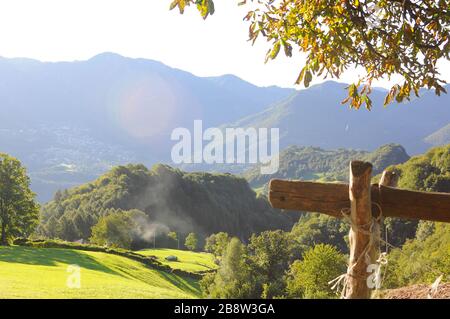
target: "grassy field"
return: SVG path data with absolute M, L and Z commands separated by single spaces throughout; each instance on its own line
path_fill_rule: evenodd
M 151 269 L 136 261 L 127 258 L 100 252 L 92 252 L 68 249 L 50 248 L 6 247 L 0 247 L 0 298 L 184 298 L 197 298 L 200 294 L 198 282 L 192 279 L 188 279 L 164 272 Z M 67 282 L 70 275 L 67 270 L 69 265 L 80 265 L 80 288 L 69 288 Z
M 191 272 L 208 271 L 206 270 L 216 269 L 217 265 L 214 263 L 214 259 L 213 255 L 206 253 L 193 252 L 180 250 L 170 249 L 148 249 L 142 250 L 137 252 L 146 256 L 152 255 L 157 257 L 160 262 L 164 264 L 169 266 L 174 269 L 179 269 Z M 177 256 L 178 261 L 168 261 L 164 258 L 170 255 Z

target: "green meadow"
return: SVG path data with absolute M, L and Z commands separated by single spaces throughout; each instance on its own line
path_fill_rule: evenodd
M 184 299 L 200 297 L 200 289 L 197 281 L 147 267 L 143 264 L 128 258 L 101 252 L 93 252 L 70 249 L 49 248 L 14 247 L 0 247 L 0 298 L 180 298 Z M 80 269 L 80 288 L 71 288 L 66 284 L 71 275 L 69 265 L 78 265 Z M 186 258 L 186 266 L 190 261 Z M 182 255 L 177 251 L 177 255 Z
M 137 252 L 145 256 L 156 256 L 160 262 L 164 264 L 169 266 L 174 269 L 180 269 L 185 271 L 194 272 L 199 272 L 211 270 L 218 268 L 214 262 L 214 258 L 212 254 L 201 252 L 195 252 L 172 249 L 146 249 Z M 169 256 L 176 256 L 178 260 L 176 261 L 169 261 L 164 258 Z

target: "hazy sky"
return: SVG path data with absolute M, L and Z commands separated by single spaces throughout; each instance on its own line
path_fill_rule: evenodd
M 292 86 L 302 65 L 303 58 L 297 53 L 294 58 L 286 58 L 281 54 L 277 60 L 264 64 L 264 57 L 269 45 L 262 39 L 253 47 L 248 41 L 248 25 L 242 19 L 248 9 L 236 5 L 239 0 L 216 0 L 216 14 L 204 21 L 192 7 L 182 16 L 176 11 L 168 11 L 171 0 L 0 0 L 0 56 L 9 57 L 28 57 L 46 61 L 61 61 L 84 60 L 102 52 L 114 52 L 130 57 L 138 57 L 158 60 L 170 66 L 179 68 L 201 76 L 219 75 L 231 73 L 258 85 Z M 350 71 L 341 80 L 347 82 L 354 81 L 358 78 L 356 71 Z M 447 62 L 441 71 L 450 81 L 450 67 Z M 386 86 L 388 82 L 384 81 L 376 85 Z

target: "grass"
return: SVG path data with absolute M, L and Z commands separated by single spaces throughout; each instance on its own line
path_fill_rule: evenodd
M 197 281 L 149 268 L 139 262 L 123 257 L 105 253 L 55 248 L 35 248 L 15 246 L 11 247 L 0 247 L 0 298 L 183 298 L 196 298 L 200 296 L 199 286 Z M 68 265 L 77 265 L 81 267 L 81 288 L 68 288 L 67 281 L 69 276 Z
M 169 266 L 174 269 L 179 269 L 191 272 L 198 272 L 210 270 L 218 268 L 214 262 L 214 258 L 212 254 L 179 250 L 173 249 L 146 249 L 137 252 L 146 256 L 156 256 L 160 262 L 164 264 Z M 167 261 L 165 258 L 170 255 L 177 256 L 178 261 Z

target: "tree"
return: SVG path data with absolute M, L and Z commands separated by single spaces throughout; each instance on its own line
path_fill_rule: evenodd
M 219 269 L 215 275 L 206 275 L 200 284 L 206 297 L 230 299 L 256 298 L 254 280 L 251 276 L 251 272 L 247 260 L 246 247 L 236 238 L 232 238 L 225 251 Z
M 388 256 L 388 266 L 386 269 L 386 275 L 383 282 L 383 288 L 397 288 L 420 283 L 431 284 L 441 275 L 443 275 L 444 280 L 450 276 L 450 224 L 446 223 L 434 223 L 433 228 L 426 238 L 417 238 L 408 241 L 400 248 L 393 249 Z
M 194 251 L 198 248 L 198 238 L 196 234 L 194 233 L 189 233 L 185 240 L 185 245 L 189 250 Z
M 213 254 L 214 256 L 218 257 L 222 256 L 230 240 L 228 233 L 222 232 L 218 232 L 220 233 L 210 235 L 206 240 L 205 247 L 205 251 Z
M 131 247 L 133 236 L 133 229 L 136 227 L 132 220 L 128 214 L 120 213 L 111 213 L 111 214 L 101 217 L 96 225 L 92 229 L 92 235 L 90 239 L 92 243 L 100 245 L 104 245 L 114 247 L 119 247 L 128 249 Z
M 303 83 L 307 88 L 314 77 L 329 76 L 338 78 L 349 68 L 355 65 L 362 67 L 365 73 L 358 81 L 348 87 L 348 97 L 343 101 L 358 109 L 364 104 L 369 110 L 372 104 L 370 97 L 372 82 L 381 78 L 399 75 L 402 80 L 391 88 L 385 99 L 385 106 L 395 100 L 399 102 L 410 98 L 412 93 L 419 96 L 419 88 L 433 89 L 438 96 L 445 91 L 436 63 L 443 59 L 450 59 L 450 0 L 429 1 L 423 0 L 318 0 L 314 1 L 294 0 L 275 1 L 271 0 L 252 1 L 254 8 L 243 18 L 249 22 L 249 38 L 254 43 L 258 37 L 262 36 L 272 43 L 265 60 L 275 59 L 282 48 L 286 56 L 291 57 L 295 48 L 306 55 L 306 61 L 296 81 L 297 84 Z M 215 12 L 213 0 L 172 0 L 170 9 L 178 8 L 182 14 L 187 6 L 195 4 L 204 19 Z M 239 0 L 239 4 L 246 4 L 248 0 Z
M 74 222 L 73 218 L 72 218 L 68 216 L 63 216 L 59 221 L 59 227 L 58 231 L 60 238 L 69 241 L 74 241 L 80 239 L 79 233 L 77 228 Z
M 330 245 L 319 244 L 314 247 L 309 249 L 303 256 L 303 260 L 298 260 L 293 263 L 290 268 L 287 281 L 287 288 L 288 296 L 292 298 L 331 298 L 336 296 L 327 283 L 346 271 L 346 259 L 344 255 L 338 252 L 336 248 Z
M 26 173 L 25 168 L 21 165 L 20 161 L 6 154 L 0 153 L 0 226 L 1 230 L 0 245 L 7 245 L 10 238 L 16 236 L 29 236 L 38 224 L 39 205 L 34 200 L 35 194 L 29 189 L 30 180 Z
M 60 234 L 59 235 L 59 231 L 61 228 L 60 224 L 59 222 L 55 216 L 51 216 L 48 221 L 46 226 L 44 227 L 44 231 L 42 231 L 42 233 L 50 238 L 57 238 Z
M 349 225 L 342 220 L 321 214 L 308 214 L 301 217 L 297 223 L 292 227 L 291 235 L 300 246 L 302 251 L 304 251 L 313 246 L 319 244 L 330 244 L 334 246 L 344 253 L 348 253 L 348 243 L 345 241 L 349 231 Z
M 277 297 L 283 295 L 285 283 L 284 276 L 288 269 L 292 254 L 293 242 L 290 238 L 289 234 L 280 230 L 275 231 L 265 231 L 258 235 L 252 235 L 248 247 L 248 252 L 251 268 L 258 280 L 257 286 L 261 292 L 261 297 L 267 299 Z

